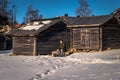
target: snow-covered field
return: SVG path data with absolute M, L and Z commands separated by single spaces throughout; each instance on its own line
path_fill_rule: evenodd
M 8 53 L 12 51 L 8 51 L 0 52 L 5 54 L 0 54 L 0 80 L 120 80 L 120 49 L 116 49 L 118 50 L 114 50 L 99 52 L 94 52 L 84 53 L 86 52 L 79 53 L 75 53 L 69 56 L 65 57 L 61 57 L 43 56 L 8 56 L 7 52 Z

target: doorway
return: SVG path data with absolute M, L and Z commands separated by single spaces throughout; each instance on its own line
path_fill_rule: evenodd
M 82 49 L 90 49 L 90 31 L 87 29 L 82 29 L 80 33 L 81 34 L 80 37 L 81 37 L 80 41 Z

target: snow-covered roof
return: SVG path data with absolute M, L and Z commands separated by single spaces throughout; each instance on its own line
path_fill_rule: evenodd
M 42 21 L 43 24 L 48 24 L 52 21 L 50 20 L 46 20 L 48 21 Z
M 61 21 L 61 19 L 49 19 L 49 20 L 35 21 L 32 22 L 32 24 L 27 24 L 27 25 L 11 31 L 6 35 L 17 36 L 33 36 L 37 35 L 41 32 L 47 29 L 53 25 L 54 25 Z
M 45 21 L 37 22 L 33 22 L 33 24 L 31 25 L 29 24 L 18 29 L 25 30 L 37 30 L 44 26 L 44 25 L 48 24 L 52 22 L 51 20 L 47 20 Z
M 33 25 L 29 25 L 24 27 L 22 27 L 18 29 L 25 30 L 37 30 L 45 25 L 35 25 L 37 26 Z

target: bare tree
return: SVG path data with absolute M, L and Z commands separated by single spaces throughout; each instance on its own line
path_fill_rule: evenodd
M 27 24 L 28 23 L 32 20 L 37 20 L 42 19 L 42 15 L 39 15 L 39 10 L 37 9 L 33 9 L 33 6 L 31 5 L 29 5 L 26 13 L 24 18 L 22 19 L 24 19 L 23 22 L 23 23 Z
M 89 9 L 89 6 L 86 0 L 81 0 L 77 1 L 79 2 L 79 7 L 76 8 L 76 11 L 75 11 L 78 16 L 88 16 L 92 15 L 92 11 L 93 10 Z
M 8 11 L 8 7 L 9 1 L 7 0 L 0 0 L 0 15 L 5 16 L 9 13 L 7 13 Z
M 1 20 L 0 21 L 1 25 L 7 24 L 8 20 L 8 8 L 7 10 L 8 6 L 8 2 L 9 4 L 8 0 L 0 0 L 0 14 Z

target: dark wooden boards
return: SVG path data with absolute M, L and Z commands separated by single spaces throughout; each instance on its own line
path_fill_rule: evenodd
M 73 48 L 78 49 L 99 49 L 99 28 L 98 27 L 96 28 L 77 28 L 73 29 Z

